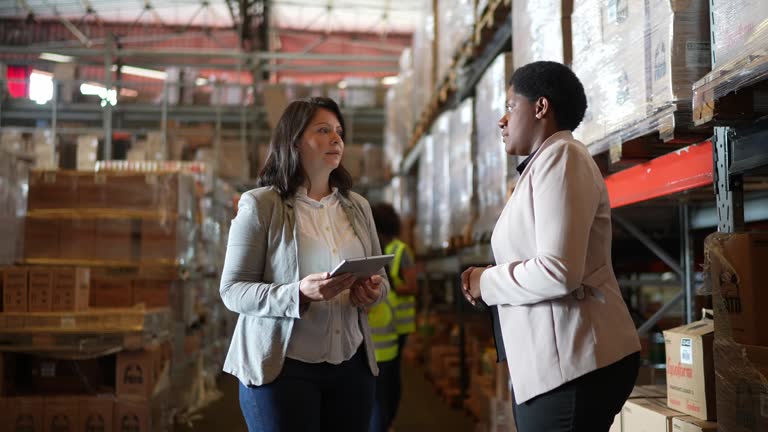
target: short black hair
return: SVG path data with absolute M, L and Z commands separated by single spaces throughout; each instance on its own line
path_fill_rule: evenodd
M 307 127 L 317 111 L 323 109 L 332 112 L 337 118 L 342 128 L 341 139 L 345 140 L 345 121 L 338 105 L 333 99 L 322 97 L 314 97 L 291 102 L 281 116 L 273 133 L 269 154 L 257 182 L 257 186 L 272 186 L 276 188 L 280 196 L 284 199 L 295 194 L 299 187 L 303 185 L 306 178 L 306 174 L 301 163 L 298 147 L 301 139 Z M 353 181 L 349 172 L 341 164 L 330 173 L 329 183 L 331 187 L 336 187 L 343 196 L 347 196 L 353 185 Z
M 577 128 L 583 119 L 587 106 L 587 100 L 583 85 L 571 69 L 560 63 L 549 61 L 537 61 L 516 69 L 510 80 L 509 85 L 513 86 L 516 93 L 534 101 L 541 97 L 546 98 L 553 109 L 556 121 L 559 128 L 567 129 L 572 131 Z
M 371 205 L 372 213 L 377 230 L 380 234 L 391 237 L 396 237 L 400 235 L 401 225 L 399 216 L 391 204 L 382 202 Z

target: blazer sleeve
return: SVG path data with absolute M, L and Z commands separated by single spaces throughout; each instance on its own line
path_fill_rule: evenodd
M 364 198 L 360 196 L 355 196 L 359 209 L 361 210 L 366 221 L 366 225 L 372 248 L 371 255 L 381 255 L 382 251 L 375 223 L 369 202 Z M 391 288 L 385 269 L 381 268 L 377 274 L 382 277 L 381 289 L 379 298 L 369 306 L 374 306 L 380 303 L 383 299 L 387 298 L 389 291 Z
M 483 272 L 480 283 L 482 298 L 488 305 L 527 305 L 562 297 L 569 294 L 581 285 L 585 267 L 586 255 L 592 226 L 601 197 L 601 191 L 595 179 L 588 154 L 575 146 L 581 144 L 568 142 L 563 145 L 548 148 L 531 172 L 532 196 L 534 213 L 536 248 L 531 259 L 500 264 Z M 500 223 L 516 223 L 509 219 Z M 511 243 L 516 239 L 508 239 Z
M 299 282 L 283 284 L 279 283 L 265 283 L 263 279 L 267 250 L 267 238 L 274 204 L 271 197 L 262 194 L 255 198 L 250 192 L 242 195 L 236 216 L 231 223 L 225 259 L 221 279 L 220 294 L 226 307 L 234 312 L 251 316 L 283 318 L 300 318 L 299 295 Z

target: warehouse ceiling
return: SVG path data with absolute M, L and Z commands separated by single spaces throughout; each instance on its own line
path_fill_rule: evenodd
M 235 28 L 241 14 L 243 3 L 247 6 L 263 2 L 229 0 L 2 0 L 0 4 L 0 17 L 22 17 L 32 19 L 65 19 L 76 25 L 89 22 L 111 22 L 192 26 L 215 28 Z M 408 0 L 273 0 L 268 3 L 271 13 L 273 27 L 327 32 L 366 32 L 384 34 L 391 32 L 398 33 L 411 33 L 415 26 L 419 2 Z

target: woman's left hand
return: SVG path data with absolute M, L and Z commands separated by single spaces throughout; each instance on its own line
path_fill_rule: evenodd
M 349 294 L 351 303 L 358 307 L 363 306 L 367 306 L 377 301 L 381 294 L 381 287 L 382 277 L 378 275 L 374 275 L 367 279 L 357 281 L 350 289 Z
M 461 274 L 462 292 L 467 300 L 469 302 L 473 305 L 477 305 L 477 299 L 481 298 L 480 283 L 480 278 L 485 269 L 478 267 L 469 267 Z

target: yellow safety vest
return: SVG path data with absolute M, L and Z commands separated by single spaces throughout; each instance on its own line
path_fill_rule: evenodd
M 396 358 L 398 354 L 398 335 L 395 328 L 394 317 L 394 310 L 391 303 L 392 294 L 387 296 L 384 300 L 369 310 L 368 314 L 368 318 L 374 345 L 375 357 L 377 362 L 383 362 L 390 361 Z
M 415 329 L 415 296 L 411 295 L 399 295 L 395 293 L 395 299 L 393 303 L 395 311 L 395 326 L 399 335 L 414 333 Z M 400 274 L 400 270 L 403 254 L 407 253 L 412 256 L 406 244 L 398 239 L 393 239 L 385 248 L 385 254 L 395 254 L 390 270 L 389 278 L 393 288 L 398 288 L 405 283 Z

